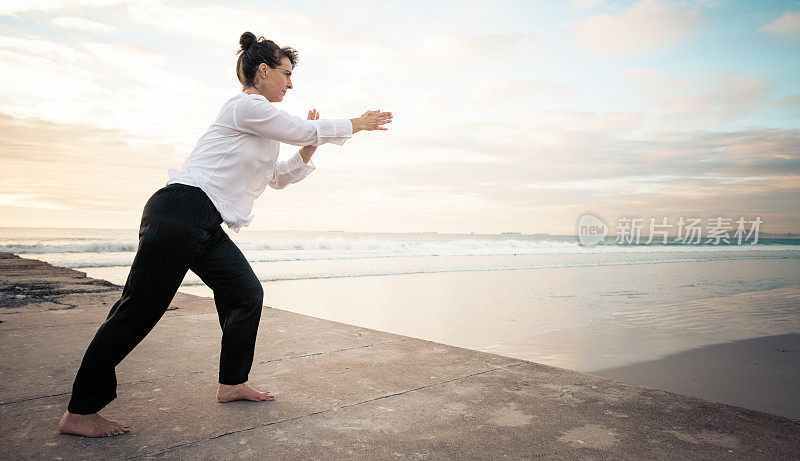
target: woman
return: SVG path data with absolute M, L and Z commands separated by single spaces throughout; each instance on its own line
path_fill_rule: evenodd
M 274 400 L 274 396 L 255 390 L 246 384 L 253 359 L 255 343 L 262 307 L 263 289 L 247 260 L 221 227 L 222 221 L 235 231 L 250 223 L 253 202 L 267 186 L 280 189 L 303 179 L 315 168 L 311 158 L 319 144 L 327 143 L 342 144 L 358 131 L 385 130 L 392 117 L 391 112 L 369 111 L 354 119 L 321 120 L 315 110 L 310 110 L 306 121 L 273 107 L 292 87 L 291 76 L 298 59 L 296 51 L 245 31 L 241 38 L 236 72 L 244 90 L 224 104 L 215 121 L 201 138 L 180 171 L 168 170 L 170 180 L 148 200 L 144 208 L 139 233 L 139 246 L 121 297 L 115 304 L 88 347 L 76 376 L 69 405 L 59 424 L 59 431 L 91 437 L 109 436 L 128 432 L 130 427 L 102 417 L 97 412 L 117 397 L 115 368 L 152 329 L 167 309 L 188 270 L 192 270 L 212 289 L 223 332 L 217 401 L 249 400 L 258 401 Z M 277 162 L 280 142 L 303 147 L 286 161 Z

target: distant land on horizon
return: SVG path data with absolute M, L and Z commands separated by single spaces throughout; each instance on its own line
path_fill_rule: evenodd
M 359 231 L 329 230 L 310 230 L 288 229 L 272 229 L 270 230 L 248 229 L 253 232 L 316 232 L 339 233 L 362 234 L 422 234 L 451 235 L 506 235 L 511 236 L 515 235 L 526 236 L 557 237 L 575 237 L 577 234 L 554 234 L 537 232 L 529 233 L 514 231 L 508 231 L 496 233 L 470 232 L 457 233 L 453 232 L 425 231 L 403 232 L 381 232 Z M 124 231 L 138 231 L 138 229 L 112 228 L 86 228 L 64 227 L 28 227 L 0 226 L 0 230 L 5 229 L 20 229 L 31 230 L 35 229 L 46 230 L 104 230 L 111 231 L 115 230 Z M 777 233 L 759 232 L 758 238 L 800 239 L 800 233 Z M 675 238 L 675 235 L 668 234 L 668 238 Z M 613 237 L 614 233 L 609 233 L 607 237 Z M 642 232 L 642 238 L 646 236 L 646 232 Z

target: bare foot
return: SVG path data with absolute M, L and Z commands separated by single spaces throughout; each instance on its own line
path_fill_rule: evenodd
M 130 427 L 102 417 L 97 413 L 86 415 L 76 414 L 66 411 L 62 417 L 58 425 L 59 431 L 63 433 L 80 435 L 90 437 L 98 437 L 118 435 L 130 431 Z
M 274 395 L 265 392 L 261 392 L 254 389 L 243 383 L 234 386 L 222 384 L 220 384 L 217 392 L 216 397 L 219 402 L 228 402 L 236 400 L 265 401 L 269 401 L 274 400 Z

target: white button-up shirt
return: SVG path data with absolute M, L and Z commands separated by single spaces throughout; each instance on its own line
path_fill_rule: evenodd
M 225 223 L 237 233 L 241 227 L 249 225 L 253 217 L 250 213 L 256 198 L 260 196 L 268 185 L 276 189 L 281 189 L 306 177 L 315 167 L 312 161 L 304 163 L 298 149 L 287 161 L 277 161 L 281 143 L 303 146 L 333 143 L 341 145 L 352 136 L 352 123 L 347 119 L 323 119 L 311 121 L 294 116 L 276 108 L 262 95 L 241 92 L 225 102 L 220 112 L 184 163 L 181 170 L 168 169 L 170 179 L 166 184 L 179 183 L 199 187 L 206 193 L 217 209 Z

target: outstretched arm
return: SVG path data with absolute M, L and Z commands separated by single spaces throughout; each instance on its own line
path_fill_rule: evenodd
M 357 131 L 388 130 L 383 125 L 391 122 L 391 112 L 367 111 L 359 117 L 350 119 L 303 119 L 289 114 L 284 111 L 278 109 L 265 99 L 255 99 L 245 98 L 238 102 L 234 114 L 234 124 L 236 129 L 281 142 L 300 146 L 317 145 L 330 142 L 341 145 Z
M 377 130 L 388 130 L 388 127 L 381 126 L 392 122 L 392 112 L 381 112 L 377 110 L 364 112 L 361 117 L 350 119 L 353 128 L 352 133 L 364 130 L 368 131 Z M 307 164 L 317 148 L 312 145 L 303 147 L 300 151 L 303 162 Z M 315 108 L 308 112 L 307 120 L 319 120 L 319 114 Z
M 275 189 L 281 189 L 285 187 L 289 184 L 295 183 L 306 177 L 315 167 L 310 161 L 317 148 L 317 145 L 308 145 L 303 147 L 292 156 L 289 160 L 277 163 L 273 172 L 273 176 L 269 182 L 270 186 Z M 391 122 L 392 115 L 391 112 L 383 112 L 377 111 L 367 111 L 360 117 L 354 119 L 350 119 L 354 133 L 358 131 L 387 130 L 383 125 Z M 307 120 L 319 120 L 319 114 L 315 109 L 308 111 Z

